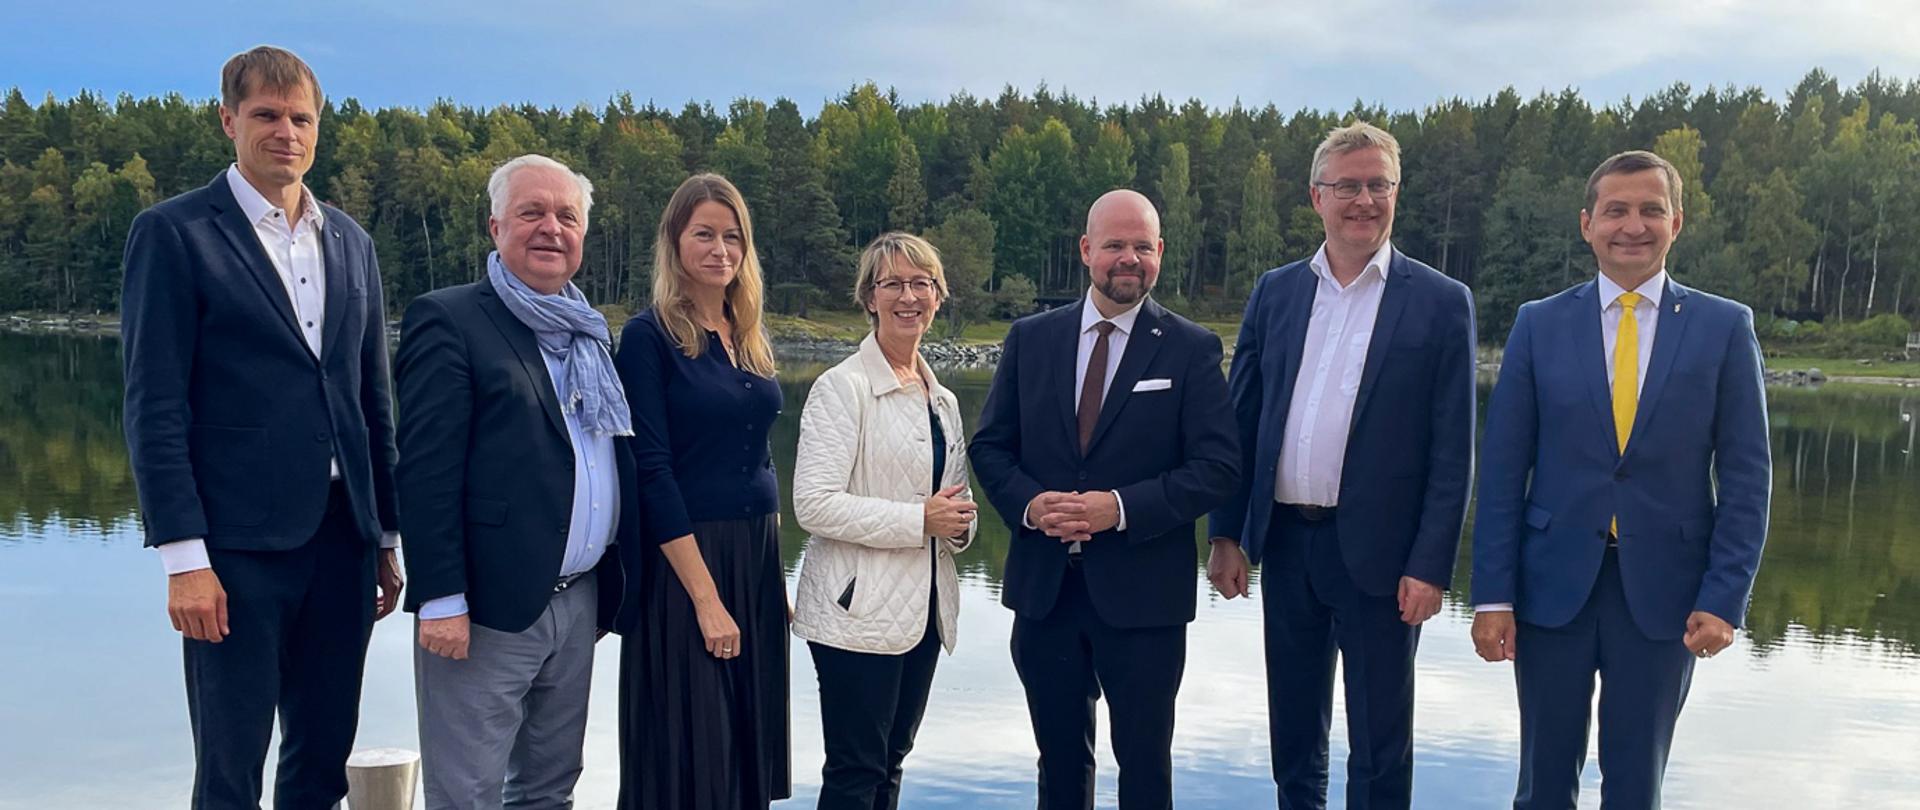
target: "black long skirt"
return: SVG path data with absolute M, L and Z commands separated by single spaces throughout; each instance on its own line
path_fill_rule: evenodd
M 747 519 L 696 523 L 693 532 L 722 602 L 741 630 L 741 655 L 724 661 L 707 653 L 691 599 L 658 547 L 647 549 L 642 612 L 635 631 L 623 639 L 621 652 L 620 713 L 621 781 L 619 807 L 628 810 L 760 810 L 790 794 L 789 626 L 775 515 Z

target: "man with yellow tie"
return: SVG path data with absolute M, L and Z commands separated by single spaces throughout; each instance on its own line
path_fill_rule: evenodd
M 1521 717 L 1521 761 L 1515 809 L 1575 808 L 1598 680 L 1602 806 L 1609 808 L 1657 808 L 1668 751 L 1697 658 L 1711 657 L 1731 644 L 1744 615 L 1765 538 L 1771 479 L 1767 421 L 1759 348 L 1747 306 L 1672 282 L 1663 262 L 1682 225 L 1681 179 L 1670 162 L 1635 150 L 1610 157 L 1591 174 L 1579 222 L 1600 266 L 1597 279 L 1519 308 L 1487 414 L 1473 548 L 1474 644 L 1483 659 L 1514 662 Z

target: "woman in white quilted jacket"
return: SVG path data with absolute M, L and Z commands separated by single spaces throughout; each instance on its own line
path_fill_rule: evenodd
M 794 632 L 809 643 L 819 682 L 826 759 L 818 808 L 873 810 L 897 808 L 902 766 L 923 717 L 940 646 L 953 650 L 958 600 L 954 555 L 970 544 L 976 523 L 957 398 L 940 384 L 919 354 L 919 344 L 949 293 L 935 248 L 919 237 L 895 232 L 875 238 L 860 257 L 855 295 L 875 326 L 854 355 L 822 374 L 811 388 L 802 414 L 792 499 L 797 522 L 811 535 L 804 555 L 795 607 Z

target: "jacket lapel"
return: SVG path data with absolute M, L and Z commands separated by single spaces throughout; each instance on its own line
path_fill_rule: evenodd
M 349 274 L 358 270 L 346 257 L 340 232 L 334 224 L 324 222 L 317 236 L 322 248 L 323 275 L 326 286 L 321 349 L 322 359 L 331 355 L 338 344 L 338 335 L 348 307 Z M 384 312 L 377 317 L 384 318 Z
M 1662 311 L 1655 311 L 1657 326 L 1647 372 L 1642 384 L 1627 448 L 1631 452 L 1644 433 L 1671 371 L 1678 348 L 1682 343 L 1686 320 L 1684 300 L 1689 290 L 1668 279 L 1661 303 Z
M 1051 332 L 1050 346 L 1059 382 L 1055 384 L 1055 395 L 1059 404 L 1058 409 L 1069 436 L 1077 436 L 1077 403 L 1075 392 L 1079 382 L 1077 356 L 1080 333 L 1079 327 L 1081 309 L 1084 305 L 1084 297 L 1081 304 L 1054 310 L 1056 321 Z M 1069 442 L 1077 447 L 1077 439 Z
M 563 439 L 571 441 L 551 378 L 548 373 L 533 331 L 520 322 L 499 299 L 489 283 L 482 281 L 480 285 L 481 306 L 516 354 L 533 387 L 550 423 Z
M 227 240 L 282 322 L 290 332 L 290 337 L 312 355 L 298 324 L 284 284 L 273 267 L 253 228 L 233 195 L 224 169 L 208 187 L 211 207 L 217 212 L 214 220 L 218 229 Z
M 1572 321 L 1572 337 L 1578 375 L 1588 389 L 1590 404 L 1594 410 L 1595 417 L 1607 428 L 1594 434 L 1605 439 L 1608 451 L 1617 461 L 1620 455 L 1618 437 L 1613 423 L 1610 387 L 1608 381 L 1606 364 L 1608 359 L 1601 329 L 1601 311 L 1597 309 L 1597 282 L 1590 281 L 1576 291 L 1570 300 L 1574 311 Z
M 1158 304 L 1150 299 L 1141 307 L 1128 336 L 1126 346 L 1113 378 L 1109 382 L 1088 448 L 1089 454 L 1116 419 L 1138 381 L 1159 349 L 1162 338 Z
M 1385 285 L 1363 367 L 1362 378 L 1350 416 L 1350 437 L 1353 425 L 1357 425 L 1365 408 L 1385 360 L 1385 356 L 1409 299 L 1410 271 L 1406 265 L 1404 256 L 1395 250 L 1391 253 Z
M 1282 352 L 1278 379 L 1281 385 L 1279 395 L 1273 402 L 1283 415 L 1291 400 L 1304 352 L 1304 343 L 1317 290 L 1318 277 L 1309 266 L 1302 264 L 1292 280 L 1285 298 L 1279 305 L 1283 307 L 1277 326 L 1277 332 Z

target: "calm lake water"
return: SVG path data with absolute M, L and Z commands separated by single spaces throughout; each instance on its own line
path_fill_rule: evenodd
M 1698 667 L 1668 774 L 1669 808 L 1920 808 L 1920 464 L 1916 464 L 1920 391 L 1894 387 L 1770 391 L 1775 469 L 1773 524 L 1747 627 L 1732 650 Z M 164 614 L 165 579 L 155 554 L 141 547 L 120 420 L 118 345 L 112 339 L 0 336 L 0 740 L 0 808 L 156 808 L 184 806 L 192 765 L 178 641 Z M 996 601 L 1008 533 L 989 511 L 978 542 L 963 557 L 961 637 L 956 654 L 941 661 L 918 748 L 908 761 L 903 807 L 1032 808 L 1034 750 L 1021 692 L 1006 650 L 1011 617 Z M 1174 753 L 1178 805 L 1198 808 L 1271 806 L 1258 596 L 1226 602 L 1195 573 L 1202 604 L 1191 637 Z M 1472 609 L 1455 595 L 1426 629 L 1418 661 L 1416 806 L 1427 808 L 1496 808 L 1509 802 L 1516 774 L 1517 714 L 1510 666 L 1481 663 L 1467 638 Z M 411 621 L 398 615 L 378 624 L 368 659 L 359 745 L 417 748 L 410 653 Z M 617 787 L 616 698 L 617 640 L 600 646 L 579 807 L 611 807 Z M 803 643 L 792 645 L 795 798 L 779 807 L 811 807 L 821 759 L 816 682 Z M 791 471 L 799 414 L 808 384 L 825 366 L 793 362 L 782 375 L 788 405 L 774 437 L 778 465 Z M 986 371 L 952 371 L 943 375 L 969 415 L 978 413 L 989 380 Z M 789 514 L 782 555 L 793 572 L 805 541 Z M 1101 805 L 1114 802 L 1114 766 L 1102 732 Z M 1334 803 L 1340 805 L 1344 717 L 1336 715 Z M 1582 807 L 1598 807 L 1598 771 L 1590 765 Z

